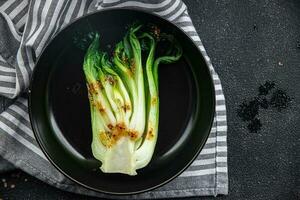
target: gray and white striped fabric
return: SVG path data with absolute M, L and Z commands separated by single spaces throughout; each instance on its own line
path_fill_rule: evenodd
M 44 47 L 57 32 L 71 21 L 87 13 L 111 7 L 122 7 L 137 8 L 153 12 L 180 26 L 184 31 L 188 33 L 198 46 L 209 66 L 215 84 L 216 96 L 216 112 L 213 127 L 209 138 L 204 148 L 197 159 L 183 174 L 164 186 L 150 192 L 132 196 L 122 197 L 130 199 L 178 197 L 228 194 L 227 151 L 227 130 L 225 101 L 219 77 L 216 73 L 188 14 L 185 4 L 180 0 L 142 0 L 136 1 L 114 0 L 35 0 L 9 0 L 0 2 L 0 95 L 12 99 L 12 104 L 5 108 L 0 115 L 0 155 L 5 159 L 26 172 L 54 186 L 65 190 L 88 195 L 115 198 L 111 196 L 100 194 L 81 187 L 70 181 L 54 168 L 45 157 L 34 138 L 29 119 L 26 92 L 35 62 Z

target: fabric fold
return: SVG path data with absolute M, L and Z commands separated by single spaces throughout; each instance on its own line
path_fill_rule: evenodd
M 109 198 L 137 199 L 179 197 L 215 195 L 228 193 L 227 146 L 227 125 L 225 101 L 220 80 L 214 69 L 210 60 L 189 16 L 185 4 L 180 0 L 144 0 L 138 1 L 116 0 L 62 0 L 58 1 L 54 0 L 10 0 L 0 4 L 0 95 L 9 98 L 16 98 L 0 113 L 0 156 L 8 161 L 18 168 L 53 186 L 64 190 L 87 195 Z M 28 102 L 26 94 L 32 72 L 37 58 L 45 46 L 58 31 L 77 18 L 85 14 L 112 7 L 140 9 L 155 13 L 177 25 L 191 37 L 202 53 L 209 67 L 214 83 L 216 94 L 216 112 L 212 130 L 205 146 L 198 157 L 190 167 L 178 177 L 169 183 L 155 190 L 141 194 L 119 197 L 101 194 L 84 188 L 72 182 L 63 175 L 48 161 L 38 145 L 33 135 L 28 114 Z

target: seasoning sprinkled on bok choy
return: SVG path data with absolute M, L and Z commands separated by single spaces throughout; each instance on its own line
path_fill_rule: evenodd
M 137 175 L 136 170 L 145 167 L 150 161 L 153 155 L 158 135 L 159 112 L 158 67 L 160 63 L 168 64 L 178 61 L 182 54 L 182 50 L 173 36 L 162 33 L 156 28 L 154 32 L 141 25 L 133 25 L 128 31 L 122 40 L 116 46 L 111 59 L 108 54 L 100 50 L 99 43 L 100 38 L 99 34 L 95 34 L 94 38 L 87 51 L 84 59 L 83 70 L 86 78 L 90 108 L 93 137 L 92 142 L 92 150 L 94 157 L 102 162 L 101 170 L 106 173 L 121 173 L 131 175 Z M 157 51 L 160 47 L 160 43 L 168 43 L 162 47 L 167 49 L 162 53 Z

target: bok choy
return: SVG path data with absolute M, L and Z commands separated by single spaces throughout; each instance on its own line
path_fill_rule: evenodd
M 179 60 L 182 54 L 182 50 L 178 43 L 172 35 L 161 33 L 157 27 L 153 26 L 151 29 L 140 25 L 133 25 L 128 31 L 122 40 L 115 47 L 113 54 L 110 59 L 107 53 L 100 50 L 100 36 L 96 33 L 86 53 L 84 60 L 83 69 L 86 80 L 90 105 L 91 119 L 93 137 L 92 138 L 92 152 L 95 158 L 102 162 L 101 169 L 104 173 L 121 173 L 131 175 L 137 175 L 136 170 L 145 167 L 150 161 L 153 155 L 158 135 L 159 111 L 158 65 L 162 63 L 167 64 L 175 62 Z

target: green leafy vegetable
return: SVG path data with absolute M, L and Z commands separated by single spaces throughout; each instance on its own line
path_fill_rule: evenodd
M 161 34 L 158 28 L 151 30 L 146 30 L 140 25 L 134 25 L 128 31 L 122 40 L 116 46 L 111 60 L 108 55 L 99 49 L 99 42 L 100 36 L 96 33 L 86 53 L 83 66 L 86 79 L 89 97 L 91 116 L 93 137 L 92 144 L 92 150 L 94 157 L 102 163 L 101 170 L 106 173 L 122 173 L 130 175 L 137 175 L 136 170 L 145 167 L 150 161 L 153 155 L 158 135 L 159 112 L 158 67 L 160 63 L 168 64 L 178 61 L 182 54 L 182 50 L 173 36 L 165 34 Z M 164 53 L 157 54 L 157 49 L 161 48 L 163 43 L 167 43 L 167 51 Z

